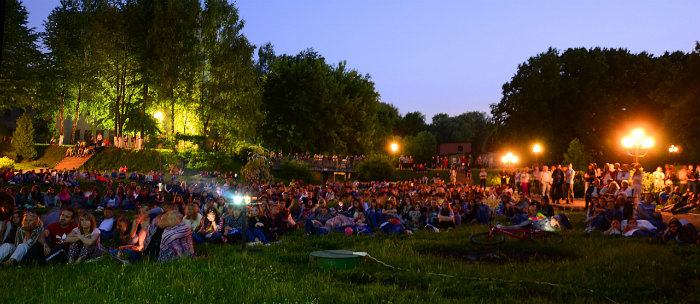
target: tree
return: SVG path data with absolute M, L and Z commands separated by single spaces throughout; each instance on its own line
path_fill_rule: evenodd
M 426 163 L 430 162 L 431 158 L 435 153 L 437 145 L 437 141 L 434 135 L 427 131 L 422 131 L 414 136 L 409 136 L 404 138 L 403 140 L 406 150 L 405 154 L 410 155 L 414 158 L 414 163 Z
M 697 135 L 700 130 L 700 117 L 697 112 L 700 107 L 700 43 L 696 42 L 695 50 L 690 54 L 683 56 L 680 63 L 672 68 L 670 78 L 663 82 L 653 94 L 653 99 L 664 105 L 663 124 L 670 144 L 682 145 L 681 159 L 688 162 L 700 162 L 700 139 Z
M 36 88 L 38 83 L 37 68 L 41 61 L 41 55 L 36 44 L 38 37 L 33 28 L 29 28 L 27 19 L 28 13 L 19 0 L 5 0 L 3 8 L 5 16 L 4 31 L 2 37 L 3 41 L 0 41 L 3 45 L 0 66 L 0 110 L 37 104 L 36 99 Z
M 574 139 L 570 141 L 567 151 L 563 156 L 565 165 L 571 163 L 574 169 L 579 170 L 585 170 L 591 161 L 591 156 L 586 150 L 583 144 L 579 140 L 578 138 L 574 138 Z
M 198 34 L 200 27 L 201 6 L 198 0 L 182 0 L 176 1 L 154 0 L 154 13 L 153 26 L 149 31 L 148 39 L 152 45 L 154 56 L 160 60 L 152 67 L 157 80 L 157 85 L 161 99 L 165 101 L 165 106 L 170 107 L 170 129 L 171 135 L 175 135 L 175 127 L 176 105 L 192 100 L 190 94 L 194 88 L 199 64 L 201 63 L 198 45 L 199 41 Z
M 428 129 L 428 127 L 425 121 L 425 115 L 418 111 L 413 112 L 409 112 L 402 117 L 399 125 L 397 135 L 404 136 L 412 136 L 417 134 Z
M 226 147 L 233 148 L 235 142 L 255 137 L 257 127 L 262 120 L 262 114 L 260 110 L 260 98 L 261 92 L 256 68 L 253 61 L 253 53 L 255 48 L 242 33 L 244 23 L 239 17 L 238 11 L 235 6 L 224 0 L 206 0 L 202 21 L 202 34 L 203 68 L 200 76 L 198 113 L 203 124 L 203 133 L 207 136 L 212 128 Z
M 642 123 L 652 126 L 661 124 L 661 117 L 655 113 L 664 105 L 651 98 L 653 92 L 670 74 L 671 67 L 677 64 L 682 56 L 676 53 L 655 57 L 645 53 L 633 54 L 624 49 L 579 48 L 567 49 L 563 53 L 551 48 L 545 52 L 530 58 L 519 66 L 515 75 L 503 87 L 503 96 L 499 104 L 491 104 L 491 113 L 497 129 L 496 137 L 502 145 L 510 145 L 517 149 L 528 149 L 532 142 L 536 141 L 548 147 L 551 156 L 558 158 L 564 152 L 570 138 L 577 137 L 598 159 L 612 161 L 621 157 L 618 140 L 610 140 L 619 136 L 616 132 L 621 122 Z
M 95 3 L 82 0 L 63 0 L 60 7 L 55 8 L 50 14 L 45 26 L 44 42 L 50 51 L 48 56 L 54 65 L 53 74 L 59 87 L 60 95 L 60 133 L 61 139 L 58 143 L 62 144 L 63 132 L 63 119 L 65 110 L 68 106 L 75 106 L 71 136 L 71 140 L 75 141 L 75 134 L 78 120 L 87 108 L 83 102 L 91 100 L 97 85 L 96 70 L 97 59 L 93 55 L 95 39 L 94 32 L 90 26 L 94 16 Z M 67 97 L 73 97 L 74 99 L 71 105 Z
M 374 134 L 379 95 L 374 88 L 374 84 L 368 75 L 362 75 L 354 70 L 348 70 L 344 61 L 333 67 L 326 63 L 324 58 L 312 50 L 307 50 L 295 56 L 283 55 L 274 60 L 269 72 L 264 78 L 262 102 L 262 109 L 266 117 L 262 127 L 265 143 L 274 148 L 291 152 L 295 151 L 336 154 L 361 154 L 371 150 L 376 142 Z
M 31 160 L 36 157 L 37 153 L 34 144 L 34 129 L 31 116 L 26 112 L 17 119 L 17 127 L 13 133 L 12 145 L 17 155 L 25 160 Z

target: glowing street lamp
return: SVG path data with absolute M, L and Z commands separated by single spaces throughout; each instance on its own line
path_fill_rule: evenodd
M 635 163 L 638 163 L 638 159 L 647 155 L 648 151 L 654 144 L 654 139 L 650 137 L 647 137 L 644 130 L 640 128 L 631 131 L 630 135 L 622 138 L 621 142 L 622 146 L 626 148 L 628 155 L 635 157 Z
M 680 150 L 679 149 L 677 146 L 673 145 L 671 145 L 668 150 L 670 154 L 671 153 L 676 153 Z
M 399 147 L 398 143 L 394 142 L 393 141 L 390 145 L 390 149 L 393 154 L 396 154 L 397 150 L 398 152 Z
M 538 157 L 541 152 L 542 152 L 542 148 L 539 144 L 535 144 L 532 150 L 536 157 L 536 163 L 538 163 Z
M 502 163 L 507 166 L 511 166 L 518 162 L 518 157 L 509 152 L 501 158 Z

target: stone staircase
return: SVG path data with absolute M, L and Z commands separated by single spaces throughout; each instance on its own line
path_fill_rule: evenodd
M 56 170 L 71 170 L 80 168 L 82 165 L 95 155 L 95 153 L 93 153 L 86 157 L 66 157 L 61 161 L 53 168 Z

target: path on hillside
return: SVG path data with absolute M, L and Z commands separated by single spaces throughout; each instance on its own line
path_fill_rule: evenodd
M 95 153 L 91 153 L 86 157 L 66 157 L 57 164 L 54 168 L 56 170 L 76 170 L 79 168 L 86 162 L 95 155 Z

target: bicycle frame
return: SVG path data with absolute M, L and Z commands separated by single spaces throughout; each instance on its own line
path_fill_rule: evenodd
M 543 232 L 538 230 L 519 228 L 504 228 L 492 227 L 489 232 L 489 235 L 492 235 L 494 231 L 522 240 L 530 239 L 534 235 L 542 234 L 542 235 L 546 234 Z

